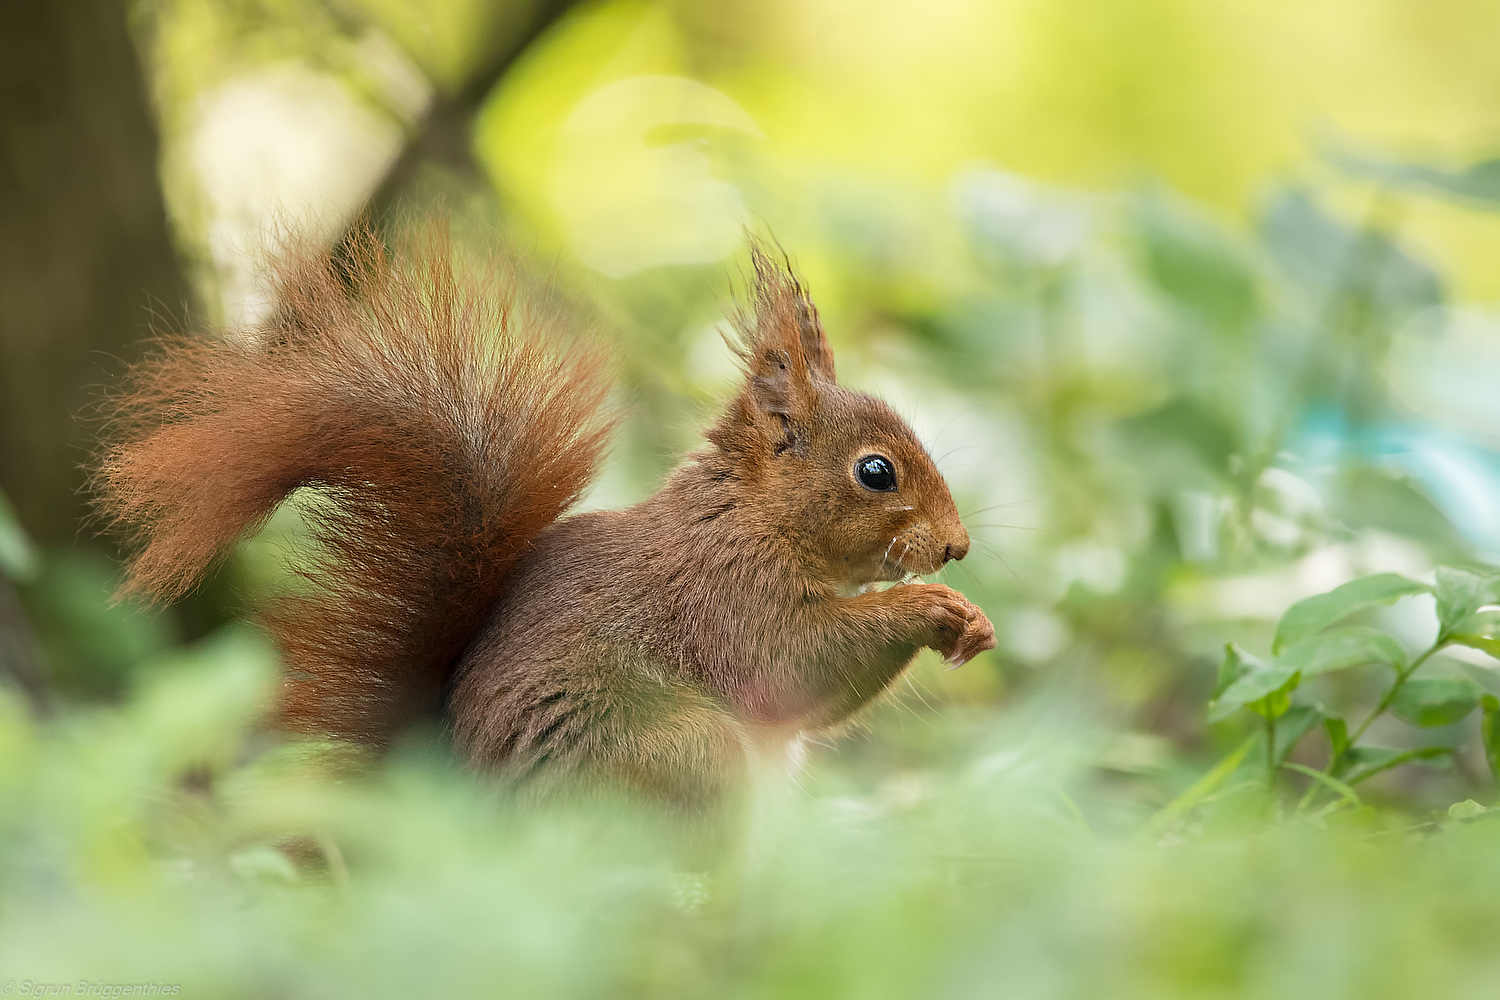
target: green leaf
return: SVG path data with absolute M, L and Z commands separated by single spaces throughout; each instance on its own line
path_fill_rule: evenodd
M 1268 720 L 1275 719 L 1287 712 L 1291 706 L 1290 692 L 1301 679 L 1294 675 L 1290 683 L 1286 684 L 1263 697 L 1249 702 L 1246 707 Z
M 1390 604 L 1403 597 L 1432 591 L 1428 585 L 1397 574 L 1387 573 L 1363 577 L 1344 584 L 1327 593 L 1307 598 L 1292 605 L 1283 615 L 1278 625 L 1272 647 L 1272 652 L 1278 654 L 1284 649 L 1318 632 L 1359 611 Z
M 1338 167 L 1354 175 L 1365 177 L 1394 188 L 1419 191 L 1455 199 L 1477 207 L 1500 209 L 1500 158 L 1477 161 L 1460 170 L 1450 171 L 1424 164 L 1385 159 L 1343 150 L 1332 150 L 1329 156 Z
M 1206 319 L 1215 329 L 1231 331 L 1243 329 L 1259 314 L 1262 304 L 1253 260 L 1224 228 L 1181 204 L 1156 195 L 1140 201 L 1136 217 L 1144 248 L 1147 272 L 1160 289 L 1182 306 Z
M 1493 811 L 1485 807 L 1472 799 L 1450 805 L 1448 812 L 1448 818 L 1458 821 L 1468 821 L 1480 818 Z
M 1490 609 L 1476 612 L 1466 617 L 1455 626 L 1448 638 L 1451 642 L 1484 652 L 1500 660 L 1500 611 Z
M 1153 410 L 1120 421 L 1117 425 L 1130 462 L 1152 481 L 1168 484 L 1181 489 L 1212 490 L 1229 474 L 1230 457 L 1238 450 L 1237 437 L 1221 410 L 1189 395 L 1180 395 Z
M 1412 255 L 1378 226 L 1367 222 L 1356 229 L 1312 198 L 1305 189 L 1289 188 L 1267 199 L 1259 227 L 1263 244 L 1286 281 L 1286 289 L 1326 308 L 1330 301 L 1361 301 L 1361 308 L 1371 310 L 1369 322 L 1388 329 L 1398 328 L 1413 313 L 1438 304 L 1445 299 L 1441 278 L 1428 264 Z M 1359 507 L 1372 498 L 1379 507 L 1383 498 L 1354 494 L 1346 498 Z M 1435 510 L 1439 523 L 1447 518 Z
M 1437 758 L 1451 755 L 1453 749 L 1444 747 L 1427 747 L 1404 751 L 1399 751 L 1387 748 L 1360 746 L 1351 748 L 1346 752 L 1345 763 L 1347 770 L 1344 776 L 1345 783 L 1351 786 L 1404 763 Z
M 1460 625 L 1472 616 L 1484 605 L 1497 603 L 1496 586 L 1498 578 L 1492 574 L 1481 575 L 1465 570 L 1448 567 L 1439 567 L 1436 571 L 1436 584 L 1437 610 L 1441 634 L 1446 636 L 1457 630 Z
M 1252 733 L 1210 770 L 1170 802 L 1149 820 L 1141 830 L 1140 835 L 1148 838 L 1157 836 L 1179 817 L 1186 813 L 1212 793 L 1231 775 L 1236 771 L 1251 748 L 1259 739 L 1259 733 Z
M 0 571 L 18 580 L 28 580 L 34 576 L 38 567 L 38 557 L 34 546 L 21 526 L 13 508 L 4 494 L 0 492 Z
M 1368 627 L 1354 626 L 1311 635 L 1293 644 L 1275 658 L 1275 662 L 1301 671 L 1305 675 L 1326 673 L 1371 663 L 1386 663 L 1399 671 L 1406 666 L 1407 658 L 1405 651 L 1395 639 L 1386 633 Z
M 1225 655 L 1219 667 L 1213 698 L 1217 699 L 1234 683 L 1255 666 L 1264 666 L 1263 662 L 1242 650 L 1233 643 L 1225 643 Z
M 1329 717 L 1327 713 L 1321 706 L 1311 705 L 1299 705 L 1290 708 L 1277 720 L 1275 735 L 1275 752 L 1274 763 L 1280 767 L 1288 754 L 1307 732 Z
M 1451 642 L 1481 651 L 1495 658 L 1500 660 L 1500 638 L 1490 636 L 1461 632 L 1449 636 Z
M 1342 718 L 1334 717 L 1324 718 L 1323 726 L 1329 738 L 1331 759 L 1336 759 L 1349 748 L 1349 739 L 1347 723 Z
M 1276 664 L 1268 664 L 1230 644 L 1226 649 L 1226 664 L 1239 661 L 1228 670 L 1235 677 L 1210 705 L 1209 722 L 1216 722 L 1226 718 L 1239 708 L 1248 706 L 1261 714 L 1274 717 L 1287 709 L 1286 697 L 1300 682 L 1300 673 L 1294 669 Z M 1225 671 L 1221 667 L 1221 679 L 1225 677 Z
M 1393 714 L 1412 725 L 1430 727 L 1449 725 L 1467 716 L 1479 703 L 1482 692 L 1472 681 L 1460 678 L 1418 678 L 1406 682 L 1397 693 L 1390 707 Z
M 1481 700 L 1482 711 L 1481 728 L 1481 737 L 1486 757 L 1493 775 L 1500 779 L 1500 699 L 1491 694 L 1485 694 Z
M 1434 502 L 1421 487 L 1405 474 L 1390 470 L 1353 468 L 1340 475 L 1342 486 L 1337 507 L 1337 517 L 1352 529 L 1381 531 L 1412 538 L 1421 538 L 1431 551 L 1464 551 L 1468 545 L 1443 508 Z M 1389 288 L 1385 268 L 1380 267 L 1377 285 L 1382 291 Z M 1386 324 L 1386 328 L 1399 328 L 1403 323 Z
M 261 882 L 280 885 L 296 885 L 300 879 L 297 869 L 284 853 L 266 845 L 252 845 L 231 855 L 228 860 L 230 869 L 240 878 L 248 882 Z
M 1474 613 L 1462 621 L 1456 627 L 1454 631 L 1489 637 L 1495 637 L 1500 636 L 1500 609 L 1490 608 Z M 1497 586 L 1497 592 L 1500 592 L 1500 586 Z

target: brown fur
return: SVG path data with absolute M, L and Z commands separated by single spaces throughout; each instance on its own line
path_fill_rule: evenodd
M 959 594 L 941 585 L 867 586 L 931 572 L 970 546 L 946 485 L 910 429 L 883 402 L 840 387 L 817 313 L 793 273 L 756 246 L 754 307 L 738 321 L 746 381 L 697 454 L 690 455 L 656 495 L 629 510 L 558 517 L 590 475 L 605 433 L 595 413 L 603 392 L 593 360 L 548 356 L 502 296 L 489 312 L 437 255 L 399 267 L 369 244 L 357 258 L 352 300 L 335 270 L 302 262 L 282 287 L 287 316 L 269 347 L 178 342 L 140 373 L 125 410 L 135 418 L 102 467 L 107 511 L 139 528 L 144 544 L 127 586 L 168 598 L 184 591 L 212 559 L 298 486 L 315 485 L 326 498 L 314 524 L 327 553 L 310 593 L 273 618 L 294 672 L 286 712 L 291 725 L 380 744 L 401 724 L 435 707 L 437 687 L 448 677 L 447 712 L 461 754 L 536 791 L 627 788 L 699 816 L 730 796 L 753 752 L 782 749 L 800 733 L 838 725 L 886 688 L 926 645 L 959 663 L 995 644 L 988 619 Z M 855 479 L 855 460 L 878 452 L 896 466 L 897 492 L 868 491 Z
M 404 262 L 394 259 L 370 233 L 361 232 L 339 264 L 312 250 L 294 251 L 279 275 L 279 319 L 256 339 L 177 339 L 139 367 L 109 405 L 113 418 L 97 477 L 102 512 L 138 542 L 122 590 L 169 600 L 184 594 L 239 537 L 259 526 L 292 492 L 305 487 L 314 493 L 306 507 L 320 554 L 303 591 L 278 603 L 266 618 L 289 663 L 281 720 L 288 728 L 380 746 L 411 720 L 437 714 L 446 677 L 532 539 L 574 502 L 591 477 L 606 441 L 609 423 L 596 415 L 608 389 L 600 359 L 592 353 L 557 356 L 549 317 L 525 306 L 509 287 L 455 271 L 445 239 L 435 233 Z

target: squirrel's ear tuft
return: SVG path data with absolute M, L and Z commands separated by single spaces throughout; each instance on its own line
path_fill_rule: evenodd
M 747 381 L 737 401 L 730 407 L 729 422 L 710 434 L 709 438 L 728 450 L 740 450 L 750 441 L 739 436 L 753 426 L 754 452 L 769 443 L 776 455 L 804 450 L 810 420 L 817 405 L 818 383 L 835 383 L 834 361 L 816 310 L 783 252 L 773 256 L 762 243 L 751 237 L 750 248 L 754 290 L 733 319 L 738 343 L 731 341 L 746 369 Z
M 754 277 L 753 312 L 747 306 L 736 318 L 735 324 L 741 343 L 741 354 L 748 376 L 746 394 L 760 413 L 793 420 L 808 416 L 816 401 L 816 382 L 834 383 L 835 377 L 834 361 L 815 308 L 784 254 L 778 259 L 770 254 L 761 242 L 751 239 L 750 248 Z
M 742 315 L 737 325 L 744 344 L 752 375 L 770 375 L 772 371 L 762 371 L 767 365 L 776 368 L 789 364 L 793 377 L 808 381 L 836 382 L 835 364 L 816 309 L 786 255 L 773 256 L 761 242 L 754 240 L 749 245 L 754 276 L 753 315 Z

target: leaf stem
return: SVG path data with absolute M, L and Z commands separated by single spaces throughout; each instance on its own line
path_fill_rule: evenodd
M 1266 720 L 1267 788 L 1274 790 L 1277 767 L 1275 753 L 1276 727 L 1275 716 L 1268 712 Z
M 1347 756 L 1372 723 L 1389 708 L 1404 683 L 1430 658 L 1450 643 L 1450 635 L 1443 631 L 1427 649 L 1420 654 L 1403 670 L 1398 670 L 1396 679 L 1377 705 L 1349 737 L 1341 751 L 1333 755 L 1322 774 L 1336 780 Z M 1311 805 L 1324 788 L 1323 784 L 1316 782 L 1310 785 L 1295 810 L 1298 814 Z
M 1389 708 L 1397 694 L 1408 678 L 1433 655 L 1449 643 L 1449 636 L 1441 633 L 1433 644 L 1421 654 L 1403 671 L 1398 672 L 1396 680 L 1374 709 L 1351 735 L 1341 757 L 1352 749 L 1374 720 Z

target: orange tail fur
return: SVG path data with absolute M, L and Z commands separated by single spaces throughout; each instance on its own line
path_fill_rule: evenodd
M 600 414 L 608 386 L 599 355 L 568 348 L 562 321 L 523 302 L 511 281 L 456 272 L 444 237 L 399 262 L 365 231 L 336 264 L 323 253 L 296 253 L 280 273 L 278 318 L 255 340 L 176 338 L 132 371 L 123 391 L 107 404 L 111 419 L 97 478 L 100 512 L 134 543 L 123 590 L 167 601 L 185 594 L 239 538 L 260 526 L 291 492 L 307 487 L 317 495 L 305 508 L 317 550 L 302 591 L 279 602 L 266 619 L 289 664 L 281 717 L 288 728 L 382 747 L 405 723 L 438 712 L 448 672 L 496 600 L 527 544 L 579 497 L 600 460 L 611 422 Z

